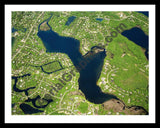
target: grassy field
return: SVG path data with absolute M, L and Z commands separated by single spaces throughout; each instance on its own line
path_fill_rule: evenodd
M 44 71 L 47 72 L 52 72 L 62 69 L 62 67 L 58 61 L 54 61 L 56 62 L 51 62 L 42 66 Z

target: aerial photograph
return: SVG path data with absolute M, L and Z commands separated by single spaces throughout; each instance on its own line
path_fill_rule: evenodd
M 11 83 L 11 114 L 14 115 L 149 115 L 149 11 L 12 11 L 11 14 Z

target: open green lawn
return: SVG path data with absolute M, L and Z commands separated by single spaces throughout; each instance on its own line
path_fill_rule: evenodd
M 56 62 L 51 62 L 42 66 L 44 71 L 49 72 L 53 72 L 61 69 L 62 67 L 58 61 L 54 61 Z

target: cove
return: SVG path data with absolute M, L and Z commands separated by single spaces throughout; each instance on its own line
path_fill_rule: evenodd
M 13 90 L 17 92 L 23 92 L 24 91 L 26 96 L 28 96 L 28 90 L 36 88 L 34 87 L 30 87 L 26 89 L 22 90 L 18 88 L 17 88 L 16 84 L 17 86 L 18 78 L 21 78 L 32 75 L 30 74 L 26 74 L 22 76 L 19 76 L 15 77 L 17 76 L 12 76 L 12 79 L 16 80 L 15 81 L 14 85 L 13 86 Z
M 30 114 L 42 112 L 44 111 L 31 107 L 30 105 L 23 103 L 21 104 L 20 105 L 21 110 L 25 113 L 23 114 Z
M 134 27 L 129 30 L 126 30 L 121 33 L 123 36 L 127 37 L 127 38 L 143 48 L 145 48 L 146 49 L 145 54 L 146 58 L 149 59 L 148 56 L 148 52 L 149 50 L 148 45 L 149 45 L 148 41 L 148 37 L 141 29 L 137 27 Z
M 45 97 L 47 98 L 42 98 L 38 95 L 37 97 L 32 99 L 30 98 L 29 97 L 26 101 L 25 99 L 25 102 L 32 102 L 33 106 L 36 107 L 36 108 L 34 108 L 27 104 L 23 103 L 20 105 L 21 110 L 26 114 L 31 114 L 40 112 L 44 112 L 42 110 L 36 109 L 39 108 L 43 108 L 47 107 L 50 102 L 54 102 L 53 101 L 49 96 L 49 98 Z M 30 87 L 26 89 L 20 90 L 22 89 L 17 88 L 17 86 L 16 86 L 19 79 L 20 78 L 26 77 L 32 75 L 30 74 L 24 74 L 26 75 L 18 76 L 12 76 L 12 79 L 16 80 L 15 81 L 14 85 L 13 86 L 13 90 L 17 92 L 25 92 L 25 95 L 28 96 L 28 91 L 31 89 L 37 88 L 35 87 Z M 14 107 L 15 103 L 13 103 L 12 105 L 12 109 Z M 37 101 L 39 102 L 39 105 L 36 104 L 36 100 Z M 47 104 L 42 104 L 45 102 Z M 40 102 L 41 100 L 43 102 Z
M 80 47 L 80 41 L 71 37 L 60 36 L 59 34 L 53 31 L 51 26 L 47 23 L 50 19 L 49 17 L 48 19 L 39 24 L 37 36 L 41 39 L 46 49 L 46 52 L 58 52 L 67 54 L 73 63 L 75 67 L 80 74 L 79 81 L 78 79 L 79 84 L 79 88 L 84 94 L 86 99 L 93 103 L 100 104 L 104 102 L 113 98 L 115 99 L 119 99 L 115 96 L 110 94 L 103 93 L 100 88 L 97 84 L 97 82 L 100 76 L 102 69 L 104 61 L 105 56 L 106 58 L 106 53 L 105 49 L 102 48 L 97 46 L 92 47 L 91 50 L 85 55 L 83 57 L 79 49 Z M 49 28 L 50 29 L 46 30 L 40 29 L 42 24 L 47 24 Z M 80 65 L 82 62 L 86 62 L 85 65 L 83 69 L 78 67 L 82 66 Z M 86 58 L 89 58 L 87 62 L 86 61 Z
M 149 12 L 147 11 L 138 11 L 138 13 L 141 13 L 148 17 L 149 17 Z

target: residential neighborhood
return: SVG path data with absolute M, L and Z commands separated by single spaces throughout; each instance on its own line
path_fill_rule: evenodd
M 12 26 L 15 30 L 12 33 L 12 50 L 11 61 L 12 69 L 11 73 L 12 81 L 11 80 L 12 88 L 12 92 L 11 96 L 12 100 L 12 115 L 24 115 L 28 114 L 39 115 L 113 115 L 138 114 L 136 113 L 123 111 L 118 111 L 115 109 L 107 109 L 106 104 L 114 103 L 115 101 L 104 102 L 103 104 L 95 104 L 86 99 L 85 95 L 79 88 L 79 82 L 80 72 L 78 72 L 70 58 L 67 54 L 58 52 L 48 52 L 45 47 L 41 39 L 37 36 L 39 24 L 44 21 L 52 15 L 53 15 L 48 23 L 52 28 L 53 31 L 61 36 L 76 38 L 80 43 L 80 53 L 84 56 L 89 52 L 93 46 L 103 46 L 106 52 L 106 56 L 103 61 L 102 70 L 99 78 L 96 84 L 98 85 L 103 93 L 114 95 L 118 97 L 128 107 L 127 110 L 129 111 L 129 106 L 140 106 L 148 112 L 148 98 L 149 96 L 148 91 L 149 81 L 148 83 L 149 75 L 149 63 L 142 48 L 138 45 L 129 40 L 121 34 L 114 38 L 111 43 L 107 43 L 105 39 L 113 29 L 121 23 L 124 23 L 128 29 L 134 27 L 138 24 L 145 33 L 148 33 L 148 18 L 137 12 L 77 12 L 79 11 L 71 12 L 63 11 L 65 12 L 39 12 L 41 11 L 33 12 L 24 12 L 21 11 L 17 12 L 12 12 Z M 41 31 L 49 31 L 49 28 L 46 21 L 41 27 Z M 68 25 L 65 24 L 70 16 L 75 16 L 75 19 Z M 29 106 L 36 110 L 36 112 L 30 113 L 24 108 Z M 96 20 L 96 18 L 102 18 L 102 21 Z M 132 21 L 128 19 L 132 17 Z M 97 53 L 101 51 L 97 51 Z

